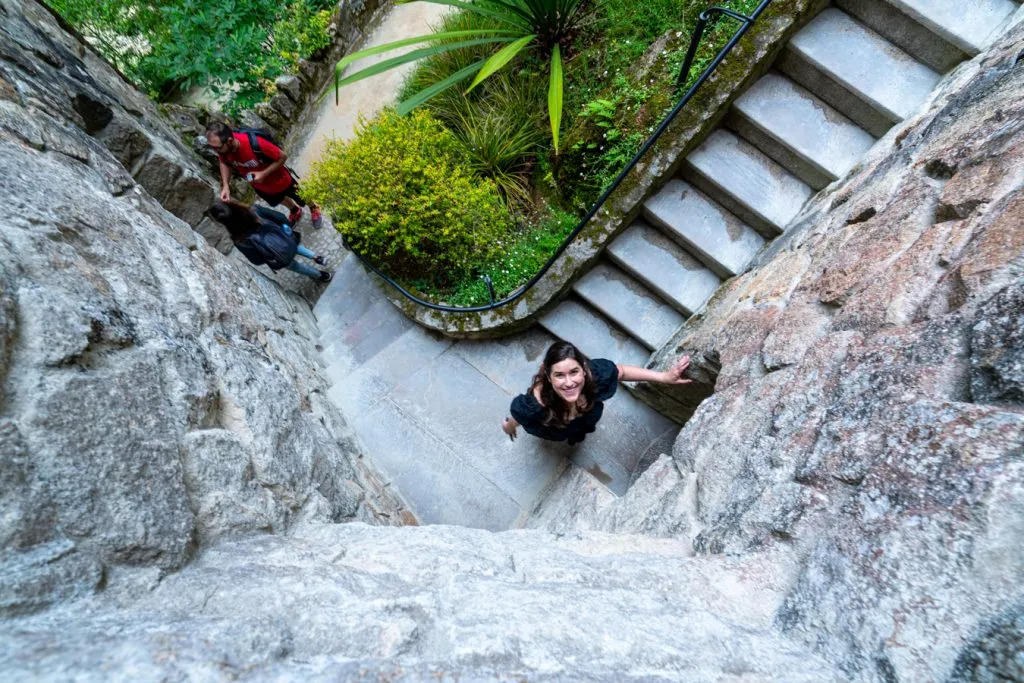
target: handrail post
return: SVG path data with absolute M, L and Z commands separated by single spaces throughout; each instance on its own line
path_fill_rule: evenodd
M 491 306 L 495 303 L 495 299 L 496 295 L 492 280 L 489 275 L 485 274 L 481 276 L 487 288 Z
M 681 90 L 684 86 L 700 43 L 708 21 L 705 11 L 699 15 L 698 21 L 685 58 L 676 81 L 676 91 Z

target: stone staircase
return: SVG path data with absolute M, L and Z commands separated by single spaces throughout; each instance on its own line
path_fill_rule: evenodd
M 555 336 L 577 343 L 587 354 L 640 365 L 713 295 L 722 280 L 744 272 L 764 246 L 784 232 L 806 202 L 818 191 L 846 174 L 891 127 L 911 115 L 926 99 L 944 73 L 981 51 L 1019 7 L 1009 0 L 838 0 L 791 38 L 774 67 L 737 100 L 723 124 L 683 161 L 680 174 L 644 203 L 642 215 L 611 244 L 597 265 L 575 283 L 571 296 L 538 322 Z

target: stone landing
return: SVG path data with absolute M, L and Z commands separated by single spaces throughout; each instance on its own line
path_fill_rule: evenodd
M 457 525 L 495 530 L 518 527 L 543 496 L 545 490 L 570 463 L 587 470 L 619 496 L 643 466 L 670 449 L 679 427 L 635 399 L 623 386 L 608 404 L 597 431 L 577 447 L 543 441 L 522 433 L 514 443 L 499 428 L 513 397 L 525 390 L 553 336 L 536 327 L 518 335 L 491 341 L 456 341 L 438 336 L 411 322 L 381 294 L 376 283 L 352 255 L 348 253 L 314 310 L 320 326 L 322 353 L 332 387 L 329 395 L 349 420 L 368 454 L 406 497 L 423 523 Z

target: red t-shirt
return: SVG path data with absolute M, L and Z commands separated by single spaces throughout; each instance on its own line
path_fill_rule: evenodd
M 247 133 L 234 132 L 233 136 L 238 143 L 238 148 L 232 152 L 220 153 L 220 159 L 233 168 L 244 177 L 246 174 L 259 172 L 269 167 L 269 163 L 264 163 L 263 158 L 275 161 L 281 157 L 281 149 L 261 136 L 258 141 L 261 157 L 255 154 L 249 143 L 249 137 Z M 274 172 L 262 183 L 251 183 L 254 189 L 267 194 L 276 194 L 287 190 L 291 185 L 293 181 L 289 171 L 283 166 Z

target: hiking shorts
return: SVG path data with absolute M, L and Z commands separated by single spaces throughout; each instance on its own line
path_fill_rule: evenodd
M 277 207 L 286 197 L 293 199 L 299 206 L 304 207 L 308 204 L 298 195 L 299 184 L 293 177 L 291 185 L 283 191 L 276 193 L 265 193 L 255 188 L 253 188 L 257 195 L 261 197 L 268 205 Z

